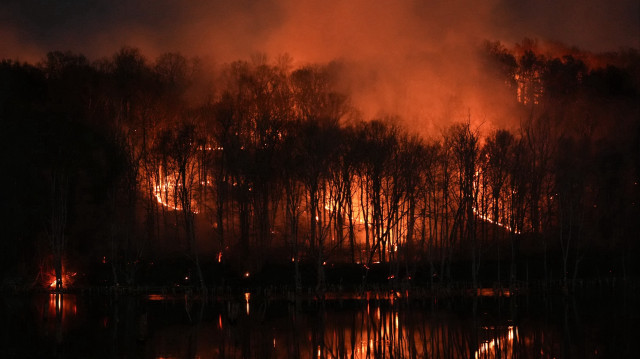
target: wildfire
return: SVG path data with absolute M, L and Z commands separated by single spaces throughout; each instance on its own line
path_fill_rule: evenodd
M 487 215 L 483 215 L 479 213 L 478 212 L 474 206 L 473 210 L 474 214 L 479 218 L 485 221 L 498 226 L 504 228 L 509 231 L 516 234 L 521 234 L 521 232 L 517 230 L 515 230 L 510 226 L 508 225 L 492 219 L 491 217 Z
M 78 274 L 76 272 L 64 273 L 64 269 L 61 281 L 61 287 L 67 287 L 73 282 L 73 278 Z M 54 289 L 56 288 L 57 280 L 54 272 L 53 274 L 50 274 L 51 281 L 49 287 Z
M 501 339 L 499 338 L 495 338 L 488 341 L 482 343 L 479 348 L 475 352 L 475 358 L 496 357 L 503 353 L 506 354 L 512 354 L 513 344 L 514 340 L 517 336 L 517 329 L 512 326 L 509 326 L 506 338 Z
M 159 204 L 171 210 L 182 211 L 182 206 L 178 203 L 177 192 L 177 188 L 182 187 L 178 180 L 174 174 L 170 174 L 165 177 L 158 180 L 154 183 L 154 192 L 153 194 Z M 191 203 L 192 213 L 198 214 L 197 204 L 192 199 Z M 205 182 L 207 183 L 201 182 L 202 185 L 210 185 L 210 181 Z

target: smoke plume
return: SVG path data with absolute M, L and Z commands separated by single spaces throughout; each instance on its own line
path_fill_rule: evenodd
M 178 51 L 188 56 L 198 56 L 207 62 L 221 64 L 264 52 L 271 60 L 286 52 L 294 59 L 293 66 L 338 61 L 344 65 L 341 88 L 351 94 L 353 104 L 361 110 L 364 118 L 388 115 L 400 115 L 407 125 L 422 133 L 432 134 L 452 122 L 470 119 L 473 123 L 486 129 L 495 126 L 506 127 L 518 120 L 503 98 L 508 95 L 500 82 L 484 74 L 478 51 L 483 40 L 499 40 L 509 45 L 528 37 L 565 43 L 593 51 L 617 50 L 620 46 L 640 47 L 639 3 L 631 0 L 607 3 L 598 0 L 580 1 L 528 1 L 494 0 L 486 1 L 456 0 L 444 2 L 409 0 L 300 1 L 296 0 L 239 1 L 199 0 L 185 2 L 170 0 L 107 1 L 10 1 L 0 8 L 0 57 L 36 62 L 50 50 L 68 50 L 81 53 L 92 59 L 109 56 L 124 45 L 140 48 L 150 60 L 163 52 Z

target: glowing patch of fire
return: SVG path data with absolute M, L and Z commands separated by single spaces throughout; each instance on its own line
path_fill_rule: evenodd
M 161 179 L 154 183 L 154 196 L 159 204 L 171 210 L 181 211 L 182 207 L 179 203 L 177 196 L 177 188 L 181 187 L 181 186 L 174 174 L 170 174 L 165 177 L 165 180 Z M 192 213 L 198 214 L 197 204 L 192 199 L 191 203 Z M 208 185 L 211 181 L 206 181 Z
M 68 287 L 69 284 L 72 283 L 72 278 L 76 276 L 77 275 L 76 271 L 71 273 L 67 273 L 62 275 L 61 283 L 61 287 Z M 52 275 L 53 278 L 49 286 L 51 288 L 56 288 L 57 280 L 55 276 L 55 274 Z
M 501 343 L 500 338 L 496 338 L 486 342 L 483 342 L 480 346 L 475 352 L 475 358 L 494 357 L 498 357 L 497 353 L 505 349 L 505 343 Z M 512 347 L 514 339 L 517 335 L 517 329 L 512 326 L 509 326 L 506 338 L 506 344 Z
M 494 224 L 500 227 L 504 228 L 509 231 L 516 234 L 521 234 L 521 232 L 517 230 L 514 230 L 508 225 L 492 219 L 490 216 L 486 215 L 479 214 L 475 207 L 473 209 L 473 213 L 479 218 L 489 223 Z

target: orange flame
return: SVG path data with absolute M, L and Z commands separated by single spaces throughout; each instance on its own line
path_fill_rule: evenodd
M 68 287 L 72 282 L 73 284 L 73 278 L 78 274 L 75 272 L 65 273 L 64 268 L 63 269 L 63 274 L 61 278 L 61 287 Z M 51 280 L 49 287 L 54 289 L 56 288 L 57 280 L 54 272 L 54 273 L 50 274 Z

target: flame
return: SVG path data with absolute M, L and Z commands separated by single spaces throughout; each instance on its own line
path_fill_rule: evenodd
M 250 313 L 250 294 L 251 293 L 248 292 L 244 293 L 244 294 L 246 305 L 246 314 L 249 315 Z
M 73 278 L 78 274 L 75 272 L 65 272 L 64 267 L 62 269 L 61 287 L 65 288 L 69 286 L 73 283 Z M 49 275 L 51 279 L 51 281 L 49 285 L 49 288 L 55 289 L 56 287 L 57 281 L 56 277 L 55 272 L 53 272 Z
M 477 296 L 486 297 L 502 296 L 506 297 L 510 297 L 511 295 L 510 290 L 507 288 L 502 288 L 498 289 L 492 288 L 477 288 L 476 293 Z
M 506 338 L 504 338 L 502 342 L 500 338 L 491 339 L 490 341 L 483 342 L 480 346 L 475 352 L 475 358 L 494 357 L 498 357 L 500 352 L 502 354 L 505 350 L 507 354 L 512 354 L 511 351 L 513 349 L 513 345 L 514 339 L 517 335 L 517 329 L 512 326 L 509 326 Z
M 149 294 L 146 298 L 150 301 L 164 301 L 170 298 L 169 297 L 169 296 L 162 294 Z
M 473 213 L 479 218 L 489 223 L 494 224 L 500 227 L 504 228 L 509 231 L 516 234 L 521 234 L 520 230 L 515 230 L 511 227 L 508 225 L 495 220 L 491 218 L 491 216 L 478 213 L 477 209 L 474 206 L 473 211 Z
M 181 211 L 182 208 L 176 197 L 176 188 L 181 186 L 176 175 L 171 173 L 154 182 L 154 192 L 153 194 L 159 204 L 171 210 Z M 192 211 L 195 215 L 199 213 L 196 202 L 192 200 L 191 204 Z M 205 184 L 201 182 L 202 185 L 209 185 L 211 181 L 209 181 Z M 162 167 L 161 165 L 158 171 L 162 173 Z

